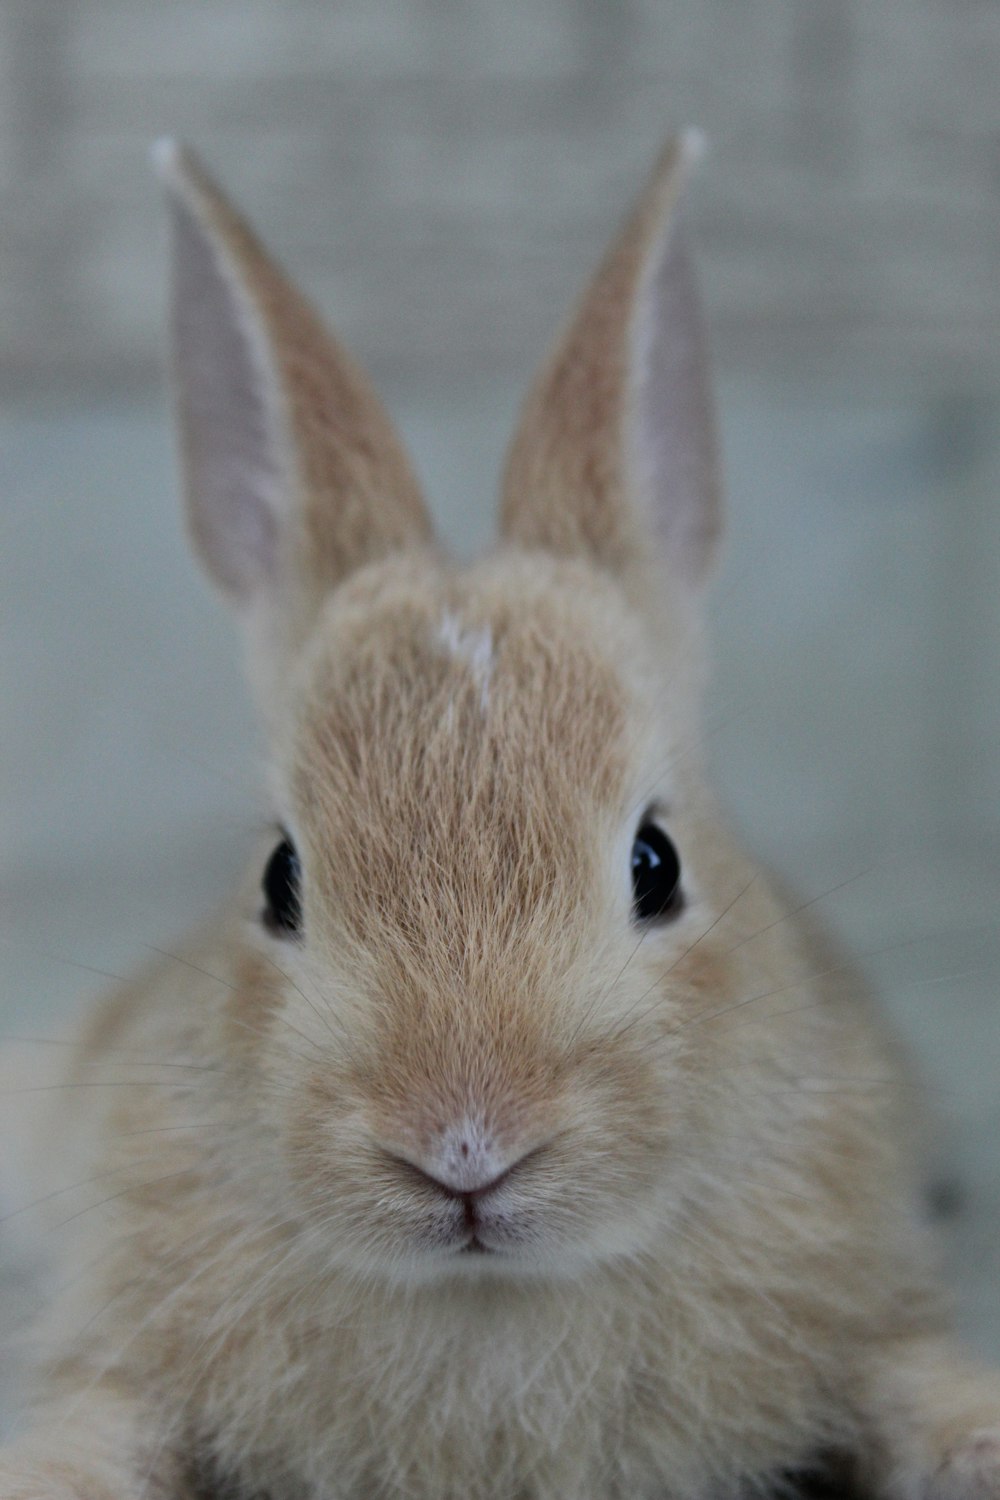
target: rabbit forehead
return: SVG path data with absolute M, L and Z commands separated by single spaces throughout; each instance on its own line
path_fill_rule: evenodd
M 634 699 L 643 695 L 647 652 L 638 621 L 614 584 L 588 565 L 514 553 L 460 572 L 428 558 L 401 560 L 368 567 L 334 593 L 321 617 L 304 665 L 301 710 L 297 720 L 298 753 L 310 738 L 323 740 L 374 732 L 387 735 L 399 756 L 434 745 L 470 748 L 468 735 L 443 733 L 458 712 L 472 707 L 480 724 L 471 740 L 504 756 L 528 753 L 525 738 L 557 734 L 567 749 L 591 742 L 608 747 Z
M 526 907 L 565 918 L 569 909 L 592 898 L 596 819 L 613 837 L 631 795 L 642 701 L 648 697 L 646 654 L 639 623 L 613 583 L 585 565 L 513 554 L 459 573 L 429 560 L 372 566 L 336 592 L 322 615 L 304 666 L 287 772 L 294 815 L 308 861 L 342 917 L 346 892 L 374 897 L 382 923 L 394 914 L 406 927 L 425 925 L 433 910 L 455 922 L 474 912 L 499 928 Z

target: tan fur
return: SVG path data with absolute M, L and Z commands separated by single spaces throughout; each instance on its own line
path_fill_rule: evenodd
M 65 1132 L 101 1173 L 62 1230 L 62 1285 L 38 1331 L 39 1388 L 32 1424 L 0 1463 L 3 1500 L 191 1500 L 208 1486 L 281 1500 L 727 1500 L 772 1491 L 790 1474 L 834 1454 L 887 1500 L 971 1500 L 1000 1494 L 1000 1391 L 950 1349 L 927 1265 L 893 1055 L 848 970 L 796 919 L 724 833 L 698 772 L 693 627 L 665 563 L 655 601 L 632 586 L 643 534 L 619 453 L 625 335 L 645 252 L 676 197 L 676 158 L 669 156 L 571 334 L 573 369 L 547 377 L 527 413 L 508 473 L 505 549 L 463 571 L 423 547 L 383 557 L 398 516 L 416 515 L 410 484 L 364 398 L 345 397 L 351 436 L 326 443 L 327 402 L 344 395 L 340 359 L 313 349 L 314 331 L 234 220 L 221 226 L 264 312 L 296 418 L 313 540 L 331 582 L 288 669 L 272 747 L 276 808 L 303 861 L 303 936 L 270 935 L 259 921 L 265 844 L 236 899 L 177 960 L 168 958 L 89 1021 L 71 1066 Z M 682 851 L 686 905 L 673 921 L 639 930 L 631 919 L 630 849 L 638 824 L 655 813 Z M 462 1208 L 427 1180 L 453 1169 L 457 1138 L 503 1179 L 479 1205 L 493 1254 L 459 1254 Z M 394 494 L 337 469 L 355 437 Z M 342 485 L 374 527 L 369 542 L 338 532 Z M 304 396 L 298 351 L 322 382 Z M 227 210 L 204 204 L 216 232 Z
M 304 495 L 300 564 L 327 589 L 354 566 L 430 535 L 429 521 L 411 465 L 380 402 L 364 373 L 333 339 L 301 293 L 286 278 L 192 154 L 184 153 L 180 167 L 186 190 L 224 242 L 267 331 L 287 411 Z
M 624 433 L 632 395 L 629 365 L 644 277 L 669 226 L 692 154 L 689 135 L 668 142 L 646 189 L 554 347 L 525 403 L 504 472 L 501 518 L 501 531 L 528 546 L 541 546 L 565 555 L 586 555 L 626 575 L 649 566 L 649 527 L 630 502 L 629 452 Z M 717 452 L 711 427 L 699 456 L 704 494 L 701 547 L 707 557 L 722 522 Z

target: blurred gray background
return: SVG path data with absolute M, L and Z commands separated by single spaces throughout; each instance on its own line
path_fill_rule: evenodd
M 974 1342 L 1000 1356 L 1000 939 L 1000 754 L 996 659 L 1000 638 L 1000 10 L 994 0 L 483 0 L 1 0 L 0 38 L 0 1034 L 45 1035 L 102 980 L 89 970 L 121 972 L 177 935 L 223 891 L 262 818 L 253 730 L 227 622 L 188 561 L 177 517 L 172 445 L 161 378 L 165 230 L 147 147 L 163 131 L 194 143 L 377 378 L 412 445 L 442 519 L 464 549 L 486 536 L 501 452 L 523 383 L 671 128 L 695 122 L 711 140 L 691 201 L 718 371 L 731 507 L 727 560 L 713 598 L 717 668 L 708 744 L 725 797 L 749 839 L 861 952 L 919 1058 L 942 1123 L 942 1160 L 965 1184 L 949 1259 L 962 1321 Z

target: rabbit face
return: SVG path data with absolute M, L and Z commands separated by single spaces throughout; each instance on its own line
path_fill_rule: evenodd
M 377 565 L 351 578 L 325 607 L 299 676 L 301 699 L 286 754 L 287 824 L 301 861 L 302 930 L 283 943 L 277 962 L 295 977 L 268 1047 L 306 1035 L 312 1045 L 286 1057 L 286 1087 L 275 1095 L 290 1175 L 329 1231 L 332 1254 L 413 1274 L 560 1272 L 600 1256 L 633 1253 L 658 1219 L 671 1143 L 682 1132 L 687 1065 L 679 1025 L 691 1007 L 683 972 L 663 976 L 693 938 L 690 909 L 651 922 L 635 915 L 631 858 L 637 830 L 654 815 L 670 827 L 669 739 L 639 623 L 613 585 L 582 564 L 514 553 L 458 576 L 431 562 Z

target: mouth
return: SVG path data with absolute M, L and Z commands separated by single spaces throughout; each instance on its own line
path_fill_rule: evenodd
M 490 1255 L 495 1253 L 490 1247 L 484 1244 L 474 1235 L 460 1248 L 459 1254 L 477 1254 Z

